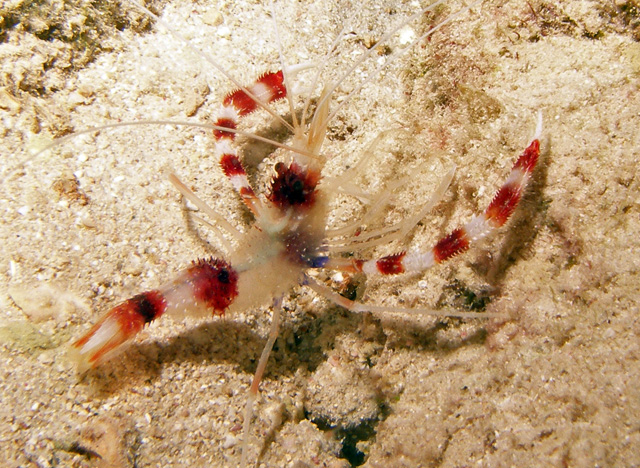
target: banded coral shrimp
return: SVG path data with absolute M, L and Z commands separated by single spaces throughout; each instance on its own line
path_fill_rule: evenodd
M 140 216 L 137 208 L 128 207 L 115 201 L 115 195 L 117 194 L 118 198 L 129 198 L 139 200 L 142 198 L 148 204 L 153 205 L 157 203 L 157 200 L 167 197 L 171 192 L 157 191 L 159 190 L 157 185 L 153 184 L 146 185 L 149 180 L 156 180 L 159 185 L 164 171 L 164 167 L 168 165 L 172 167 L 177 173 L 181 172 L 182 167 L 180 167 L 183 161 L 176 161 L 172 159 L 168 162 L 165 158 L 161 163 L 155 163 L 147 158 L 139 160 L 141 164 L 141 171 L 145 171 L 148 175 L 146 180 L 140 183 L 140 174 L 137 174 L 138 183 L 128 182 L 126 173 L 131 173 L 131 163 L 135 164 L 137 162 L 126 160 L 126 167 L 118 169 L 118 165 L 114 165 L 109 168 L 110 177 L 112 177 L 116 185 L 106 189 L 102 195 L 96 192 L 98 188 L 94 187 L 91 191 L 91 193 L 85 193 L 89 190 L 83 181 L 92 178 L 102 177 L 100 165 L 106 164 L 103 162 L 98 163 L 99 165 L 90 169 L 88 168 L 81 171 L 76 171 L 77 173 L 72 175 L 64 174 L 58 174 L 54 176 L 51 174 L 46 174 L 49 178 L 53 177 L 54 179 L 67 182 L 71 187 L 71 191 L 56 189 L 59 185 L 51 184 L 53 190 L 57 190 L 60 195 L 60 199 L 56 201 L 55 205 L 59 206 L 61 210 L 65 212 L 62 216 L 67 218 L 62 222 L 57 222 L 51 221 L 48 225 L 57 224 L 63 226 L 67 226 L 72 225 L 81 226 L 81 229 L 87 230 L 91 233 L 86 236 L 90 237 L 93 244 L 98 243 L 98 246 L 102 241 L 102 247 L 97 248 L 95 254 L 98 259 L 101 255 L 97 250 L 103 250 L 105 258 L 108 257 L 113 256 L 117 258 L 127 257 L 129 255 L 124 255 L 125 252 L 130 251 L 131 246 L 129 245 L 133 240 L 129 240 L 121 244 L 113 239 L 119 239 L 124 234 L 120 231 L 128 230 L 130 228 L 129 224 L 141 222 L 141 226 L 143 224 L 147 226 L 147 228 L 142 228 L 138 231 L 138 234 L 148 228 L 149 225 L 153 223 L 153 218 L 160 219 L 166 216 L 163 210 L 157 211 L 151 208 L 148 210 L 142 210 L 144 214 L 145 219 L 139 220 Z M 157 265 L 155 273 L 149 273 L 150 276 L 161 276 L 164 269 L 169 248 L 168 246 L 161 251 L 158 250 L 158 244 L 164 242 L 158 240 L 163 238 L 161 231 L 165 232 L 164 236 L 165 242 L 170 242 L 170 240 L 173 236 L 167 239 L 166 232 L 170 232 L 173 230 L 168 228 L 164 229 L 160 229 L 160 225 L 156 224 L 157 228 L 159 231 L 155 233 L 148 233 L 146 245 L 138 239 L 135 241 L 139 243 L 136 249 L 138 252 L 138 257 L 142 258 L 137 265 L 133 262 L 127 266 L 124 266 L 123 272 L 128 276 L 136 276 L 148 273 L 143 273 L 143 269 L 145 271 L 153 272 L 154 268 L 148 269 L 147 264 L 151 259 L 158 264 Z M 102 215 L 101 215 L 99 223 L 91 216 L 90 209 L 79 208 L 74 212 L 72 213 L 67 210 L 69 206 L 85 206 L 85 197 L 89 200 L 100 200 L 100 203 L 109 204 L 115 204 L 116 213 L 111 216 L 106 216 L 103 224 Z M 170 148 L 172 145 L 184 147 L 187 139 L 192 139 L 196 141 L 196 148 L 198 144 L 204 145 L 200 147 L 200 153 L 206 153 L 206 143 L 197 137 L 185 136 L 183 133 L 179 138 L 186 141 L 169 144 L 167 139 L 164 138 L 155 140 L 154 143 L 158 143 L 160 147 L 155 149 L 145 148 L 145 152 L 159 152 L 170 153 Z M 108 144 L 102 143 L 101 138 L 108 132 L 104 132 L 100 136 L 88 136 L 90 146 L 98 149 L 99 153 L 113 151 L 113 156 L 117 161 L 121 156 L 122 149 L 116 150 L 114 145 L 112 144 L 113 140 L 111 135 L 106 136 L 109 140 Z M 122 272 L 117 274 L 115 270 L 122 270 L 122 265 L 117 264 L 122 262 L 119 260 L 113 267 L 109 279 L 103 278 L 100 280 L 89 280 L 89 284 L 94 284 L 95 292 L 99 294 L 111 287 L 112 286 L 103 283 L 108 282 L 119 282 L 118 275 L 122 275 Z M 64 247 L 64 253 L 65 257 L 74 251 L 80 252 L 74 255 L 81 256 L 86 255 L 80 251 L 84 250 L 78 247 L 80 243 L 73 242 L 71 238 L 77 234 L 71 234 L 67 231 L 60 234 L 59 241 L 60 245 Z M 204 157 L 197 160 L 198 168 L 201 178 L 204 173 L 207 178 L 215 178 L 209 174 L 211 174 L 220 171 L 217 167 L 218 162 L 212 157 L 208 162 Z M 199 406 L 200 409 L 195 410 L 188 409 L 183 400 L 178 406 L 185 406 L 184 411 L 188 412 L 193 411 L 199 412 L 203 410 L 198 416 L 198 426 L 211 425 L 211 413 L 208 412 L 209 403 Z M 237 440 L 234 439 L 234 436 L 229 436 L 229 431 L 233 434 L 238 433 L 238 429 L 233 430 L 237 425 L 227 430 L 222 429 L 218 434 L 228 434 L 222 439 L 218 439 L 219 444 L 214 443 L 211 445 L 219 445 L 223 447 L 231 448 L 238 445 Z M 239 81 L 242 83 L 249 85 L 257 75 L 258 76 L 267 69 L 277 69 L 279 66 L 271 67 L 264 65 L 256 65 L 260 67 L 255 70 L 251 70 L 251 73 L 246 72 L 246 77 Z M 140 423 L 136 422 L 136 426 L 145 422 L 150 426 L 151 422 L 161 418 L 159 408 L 154 408 L 154 410 L 149 410 L 139 413 L 145 419 L 140 421 Z M 151 289 L 161 283 L 169 279 L 171 276 L 162 276 L 162 282 L 155 278 L 150 277 L 143 281 L 143 286 L 137 286 L 136 289 L 144 290 L 145 289 Z M 236 53 L 234 48 L 234 52 L 221 53 L 218 49 L 216 56 L 230 58 L 241 63 L 251 63 L 251 60 L 247 57 L 240 57 L 240 52 Z M 317 445 L 309 450 L 311 460 L 312 459 L 319 460 L 326 455 L 320 450 L 326 447 L 316 438 Z M 340 126 L 336 129 L 332 129 L 332 131 L 338 138 L 343 137 L 347 134 L 357 132 L 349 128 L 351 124 L 344 122 L 344 130 L 341 131 Z M 370 38 L 363 34 L 361 34 L 354 42 L 356 51 L 362 53 L 362 48 L 361 43 L 367 43 L 371 45 Z M 80 152 L 75 156 L 75 150 L 73 150 L 73 154 L 66 153 L 70 157 L 78 157 L 80 165 L 92 160 L 91 156 L 89 154 Z M 135 190 L 139 190 L 140 185 L 148 187 L 148 192 L 142 197 L 133 194 L 134 189 L 129 193 L 126 192 L 127 186 L 131 187 L 135 186 Z M 174 427 L 178 428 L 177 431 L 183 430 L 184 426 L 180 424 L 179 417 L 172 415 L 163 414 L 163 417 L 174 422 Z M 236 214 L 229 214 L 227 218 L 241 222 L 242 220 L 237 213 L 244 213 L 237 204 L 230 212 Z M 257 320 L 250 317 L 251 311 L 246 311 L 247 316 L 243 316 L 243 312 L 239 312 L 233 316 L 234 322 L 237 318 L 240 322 L 247 321 Z M 235 347 L 236 352 L 245 352 L 247 345 L 244 341 L 251 341 L 249 340 L 238 339 L 237 335 L 235 341 L 236 342 Z M 340 169 L 346 166 L 355 164 L 357 160 L 357 153 L 350 149 L 345 153 L 354 154 L 355 158 L 350 161 L 342 161 L 342 167 L 335 168 L 335 171 L 339 173 Z M 233 394 L 228 396 L 235 396 L 236 393 L 240 395 L 245 394 L 246 385 L 238 385 L 234 383 L 234 389 L 228 390 Z M 218 453 L 216 454 L 206 455 L 212 460 L 211 463 L 222 463 L 221 460 L 224 460 L 228 455 Z M 160 351 L 154 346 L 148 349 L 139 348 L 143 356 L 145 353 L 162 353 L 167 351 L 162 350 Z M 53 275 L 56 269 L 63 271 L 65 267 L 55 267 L 51 270 L 54 270 L 44 274 L 38 279 L 47 280 L 51 278 L 46 275 Z M 426 193 L 433 192 L 432 187 L 436 187 L 437 183 L 431 182 L 431 187 L 427 186 L 428 184 L 419 184 Z M 446 164 L 439 162 L 434 158 L 432 164 L 436 170 L 446 168 Z M 172 324 L 165 327 L 169 330 L 168 334 L 172 335 L 176 335 L 176 324 Z M 182 370 L 178 370 L 174 377 L 175 380 L 181 380 L 184 378 L 184 374 Z M 220 176 L 217 183 L 219 183 L 214 190 L 220 190 L 224 183 L 224 177 Z M 402 90 L 397 87 L 392 95 L 392 99 L 398 99 L 398 95 L 401 95 Z M 53 259 L 55 263 L 60 262 L 64 265 L 71 261 L 67 258 Z M 328 46 L 333 38 L 332 36 L 328 41 L 324 37 L 324 51 L 329 50 Z M 214 202 L 216 210 L 225 212 L 225 218 L 230 210 L 225 210 Z M 153 387 L 146 386 L 144 391 L 150 396 L 154 392 Z M 199 335 L 195 341 L 199 347 L 203 344 L 197 341 L 206 338 L 198 333 L 195 335 Z M 106 236 L 103 241 L 98 240 L 99 236 L 97 231 L 102 231 Z M 215 390 L 211 390 L 211 393 L 217 395 L 224 395 L 225 391 Z M 151 436 L 162 440 L 162 433 L 157 431 Z M 349 144 L 342 142 L 338 144 L 341 148 L 340 152 L 345 152 L 344 148 Z M 228 425 L 229 418 L 221 418 L 221 427 L 225 427 L 225 420 Z M 199 384 L 201 385 L 200 389 L 203 390 L 202 385 L 208 393 L 210 389 L 209 384 Z M 197 256 L 192 252 L 189 254 L 186 252 L 184 258 L 193 258 Z M 93 272 L 84 278 L 85 284 L 87 284 L 87 278 L 94 277 L 95 272 Z M 235 415 L 235 421 L 241 421 L 242 419 L 241 413 Z M 99 262 L 94 259 L 92 267 L 101 267 Z M 227 404 L 220 401 L 216 401 L 217 405 L 224 408 Z M 115 83 L 113 88 L 108 89 L 113 93 L 117 93 L 117 86 Z M 96 90 L 86 92 L 89 96 L 88 100 L 91 100 L 92 93 L 96 94 Z M 265 330 L 266 325 L 266 321 L 257 327 L 259 329 Z M 330 147 L 324 150 L 328 153 L 334 153 L 334 150 Z M 405 163 L 401 164 L 401 166 L 405 170 L 411 168 Z M 372 254 L 372 258 L 384 255 L 384 253 L 382 252 L 377 254 Z M 138 91 L 138 97 L 142 97 L 144 99 L 147 97 L 144 92 L 140 94 Z M 135 107 L 136 112 L 139 112 L 143 105 L 138 106 L 137 103 Z M 394 11 L 393 15 L 400 14 L 394 9 L 390 8 L 386 11 Z M 158 94 L 168 93 L 169 94 L 172 90 L 166 89 Z M 124 376 L 125 372 L 123 371 L 122 375 L 118 377 L 118 380 L 122 379 L 127 380 Z M 174 392 L 182 392 L 176 385 L 173 389 Z M 184 440 L 194 441 L 194 439 L 185 435 Z M 376 33 L 371 35 L 374 37 L 380 37 L 383 33 Z M 118 297 L 126 297 L 133 294 L 119 294 Z M 171 255 L 174 256 L 178 250 L 171 246 L 171 250 L 175 253 Z M 156 84 L 147 82 L 150 88 L 154 88 Z M 370 327 L 375 331 L 379 326 L 375 324 Z M 177 351 L 177 347 L 167 352 L 170 354 Z M 252 53 L 256 51 L 255 45 L 249 49 Z M 211 433 L 207 432 L 205 439 L 212 437 Z M 228 197 L 220 197 L 227 199 L 233 199 L 230 192 Z M 209 374 L 209 378 L 216 374 L 217 371 L 212 370 L 213 374 Z M 261 23 L 255 19 L 252 24 L 256 25 Z M 282 413 L 282 409 L 277 408 L 273 411 Z M 215 93 L 218 98 L 225 93 Z M 104 227 L 109 222 L 109 219 L 111 223 L 111 227 Z M 207 380 L 207 378 L 203 378 L 197 382 L 203 382 Z M 196 359 L 202 359 L 203 357 L 200 353 Z M 339 65 L 335 67 L 339 70 L 344 68 Z M 180 456 L 184 455 L 185 451 L 180 450 Z M 174 230 L 176 225 L 180 226 L 180 220 L 178 223 L 173 225 Z M 220 378 L 221 373 L 218 377 L 218 380 L 227 380 L 224 378 Z M 326 416 L 324 419 L 331 420 L 331 416 Z M 515 155 L 510 155 L 509 161 L 511 161 Z M 161 361 L 167 360 L 170 361 L 170 358 L 162 358 Z M 375 177 L 374 180 L 370 182 L 372 185 L 376 183 Z M 46 204 L 47 200 L 41 198 L 41 201 Z M 199 89 L 207 89 L 203 84 Z M 373 97 L 372 101 L 380 100 L 376 97 Z M 400 177 L 395 180 L 402 181 L 405 181 Z M 193 154 L 198 154 L 198 150 L 195 149 Z M 202 439 L 197 443 L 205 444 Z M 28 214 L 29 210 L 24 210 L 24 214 Z M 287 303 L 288 308 L 295 307 Z M 164 392 L 168 392 L 172 391 L 165 388 Z M 127 118 L 122 118 L 122 120 L 134 120 Z M 500 186 L 500 182 L 497 182 L 496 188 Z M 129 90 L 118 90 L 126 93 Z M 375 416 L 377 409 L 372 410 Z M 368 140 L 376 142 L 376 138 Z M 183 30 L 188 28 L 181 27 L 179 30 Z M 272 174 L 268 174 L 267 179 L 272 176 Z M 427 242 L 421 245 L 431 245 Z M 255 37 L 259 37 L 258 33 L 255 33 Z M 384 60 L 384 56 L 380 56 L 381 60 Z M 402 131 L 398 130 L 398 134 L 402 134 Z M 113 118 L 113 115 L 109 115 L 108 118 Z M 45 208 L 39 207 L 38 210 L 42 210 Z M 130 220 L 126 223 L 121 220 Z M 334 28 L 330 28 L 330 30 L 336 30 L 335 26 Z M 331 365 L 336 364 L 335 359 Z M 149 119 L 149 114 L 144 117 Z M 47 201 L 50 206 L 52 201 Z M 266 333 L 259 335 L 262 336 L 266 336 Z M 229 203 L 226 199 L 223 203 Z M 186 246 L 191 250 L 192 246 Z M 415 307 L 419 307 L 419 304 L 415 304 Z M 82 314 L 74 314 L 74 317 Z M 287 445 L 291 446 L 291 440 Z M 78 140 L 83 138 L 81 137 L 77 137 Z M 161 62 L 163 67 L 165 62 Z M 145 83 L 141 86 L 145 88 Z M 211 88 L 215 86 L 207 85 Z M 299 305 L 304 303 L 299 301 Z M 148 441 L 143 441 L 143 443 L 148 443 Z M 70 145 L 74 144 L 71 140 Z M 244 150 L 245 145 L 241 146 Z M 292 409 L 291 414 L 295 413 Z M 319 416 L 318 420 L 323 419 Z M 263 180 L 262 182 L 263 186 L 265 183 Z M 80 197 L 75 200 L 74 197 Z M 233 332 L 238 335 L 237 331 Z M 410 30 L 407 34 L 411 34 Z M 278 42 L 274 40 L 270 42 Z M 338 72 L 338 76 L 340 76 L 340 72 Z M 167 148 L 163 148 L 166 144 Z M 335 153 L 339 153 L 336 149 Z M 519 154 L 517 150 L 515 154 Z M 261 166 L 259 162 L 257 166 Z M 445 169 L 442 173 L 446 173 Z M 450 314 L 454 314 L 453 310 Z M 165 397 L 168 393 L 164 393 Z M 206 432 L 203 428 L 202 432 Z M 104 275 L 104 272 L 99 275 Z M 248 66 L 245 68 L 252 68 Z M 524 140 L 526 144 L 526 137 Z M 26 197 L 30 196 L 28 193 Z M 117 252 L 122 252 L 124 253 L 115 253 Z M 178 347 L 183 345 L 181 343 Z M 199 447 L 196 451 L 200 450 Z M 343 215 L 346 217 L 349 215 Z M 183 377 L 177 377 L 181 375 Z M 219 399 L 217 397 L 213 399 Z M 206 328 L 209 329 L 208 325 Z M 358 125 L 363 125 L 359 123 Z M 204 254 L 199 256 L 204 256 Z

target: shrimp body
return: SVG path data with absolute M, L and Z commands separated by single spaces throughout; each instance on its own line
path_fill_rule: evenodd
M 236 249 L 230 253 L 228 260 L 214 258 L 198 260 L 171 282 L 157 289 L 140 294 L 114 307 L 83 336 L 71 345 L 72 354 L 82 370 L 96 366 L 116 355 L 145 325 L 166 313 L 176 316 L 187 314 L 195 316 L 218 315 L 265 306 L 275 297 L 280 297 L 302 282 L 306 269 L 321 266 L 326 260 L 326 256 L 321 255 L 327 216 L 327 202 L 319 187 L 323 158 L 318 154 L 327 125 L 324 119 L 315 119 L 308 133 L 298 129 L 293 143 L 302 153 L 313 157 L 299 156 L 290 152 L 286 155 L 287 163 L 276 163 L 270 189 L 264 199 L 258 198 L 248 184 L 244 167 L 231 148 L 235 134 L 224 130 L 235 128 L 237 119 L 254 111 L 258 107 L 246 91 L 237 89 L 226 97 L 216 125 L 221 128 L 214 131 L 221 167 L 247 206 L 255 214 L 255 222 L 243 236 Z M 285 97 L 286 93 L 282 87 L 282 72 L 264 74 L 252 88 L 255 93 L 271 102 Z

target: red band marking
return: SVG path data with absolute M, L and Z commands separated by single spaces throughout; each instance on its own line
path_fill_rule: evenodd
M 214 125 L 221 127 L 228 128 L 234 130 L 237 128 L 236 122 L 234 120 L 227 118 L 218 118 Z M 227 138 L 234 139 L 236 133 L 223 131 L 223 130 L 216 129 L 212 131 L 217 141 L 223 138 Z
M 284 78 L 283 73 L 281 70 L 277 72 L 268 72 L 262 75 L 257 81 L 257 82 L 265 85 L 271 89 L 272 94 L 268 102 L 273 102 L 283 98 L 286 96 L 286 87 L 284 83 Z
M 353 261 L 352 259 L 353 271 L 356 272 L 361 272 L 363 271 L 363 267 L 365 263 L 365 261 L 360 259 L 354 259 Z M 349 271 L 348 269 L 345 271 Z
M 271 184 L 271 190 L 268 195 L 268 199 L 277 206 L 283 210 L 292 206 L 307 207 L 314 205 L 316 194 L 316 187 L 320 179 L 320 172 L 313 170 L 309 170 L 302 167 L 295 163 L 291 163 L 288 167 L 285 163 L 276 163 L 275 168 L 277 174 L 274 178 Z
M 515 210 L 521 198 L 521 191 L 519 186 L 510 185 L 506 185 L 501 187 L 490 204 L 485 211 L 485 215 L 489 223 L 496 228 L 503 226 Z
M 527 173 L 532 172 L 536 164 L 539 157 L 539 151 L 540 145 L 539 140 L 534 140 L 525 150 L 516 162 L 513 167 L 514 169 L 517 168 Z
M 284 79 L 282 70 L 277 72 L 268 72 L 261 76 L 256 82 L 265 85 L 270 91 L 270 96 L 265 100 L 268 102 L 273 102 L 286 97 L 286 88 L 284 84 Z M 227 95 L 223 101 L 224 106 L 228 106 L 232 105 L 236 110 L 240 116 L 244 116 L 256 110 L 258 105 L 253 98 L 248 95 L 242 90 L 236 90 Z
M 389 275 L 400 274 L 405 271 L 402 262 L 406 254 L 404 251 L 400 253 L 384 257 L 383 257 L 376 262 L 376 266 L 379 272 L 384 275 Z
M 239 193 L 243 198 L 251 198 L 256 196 L 255 193 L 251 187 L 246 187 L 244 186 L 240 188 Z
M 135 296 L 120 304 L 115 307 L 98 322 L 93 326 L 91 330 L 72 345 L 78 348 L 84 346 L 94 334 L 103 324 L 107 320 L 115 320 L 118 325 L 119 330 L 119 334 L 127 339 L 136 334 L 148 323 L 162 315 L 166 310 L 167 305 L 164 296 L 159 291 L 153 290 Z M 91 361 L 95 361 L 107 352 L 121 344 L 120 340 L 113 343 L 102 349 L 92 357 Z
M 221 156 L 220 163 L 222 169 L 224 173 L 228 177 L 239 175 L 246 175 L 246 172 L 239 159 L 235 155 L 229 154 L 225 154 Z
M 438 263 L 440 263 L 455 256 L 469 248 L 469 240 L 467 239 L 466 232 L 461 228 L 455 230 L 438 242 L 433 248 L 434 259 Z
M 233 106 L 237 111 L 240 116 L 244 116 L 256 110 L 257 106 L 256 102 L 242 90 L 237 90 L 227 95 L 223 101 L 224 106 Z
M 125 302 L 130 304 L 135 307 L 138 314 L 144 318 L 145 324 L 149 323 L 162 315 L 166 310 L 167 305 L 166 300 L 162 293 L 157 290 L 153 290 L 137 295 Z
M 192 285 L 195 298 L 199 301 L 203 302 L 215 312 L 221 314 L 231 304 L 238 294 L 238 277 L 237 273 L 228 263 L 222 260 L 212 258 L 207 260 L 200 260 L 192 265 L 187 271 L 190 281 Z

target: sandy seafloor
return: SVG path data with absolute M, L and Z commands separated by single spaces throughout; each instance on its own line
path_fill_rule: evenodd
M 380 143 L 354 184 L 376 194 L 389 179 L 406 181 L 376 226 L 394 223 L 416 212 L 451 166 L 458 167 L 454 182 L 437 208 L 404 241 L 357 252 L 362 258 L 428 246 L 485 207 L 534 133 L 536 112 L 543 113 L 542 157 L 527 195 L 514 220 L 491 239 L 445 265 L 417 276 L 367 280 L 362 286 L 365 303 L 462 311 L 483 305 L 501 318 L 470 320 L 348 313 L 302 287 L 286 296 L 283 328 L 262 385 L 251 447 L 251 460 L 264 467 L 448 467 L 479 466 L 640 467 L 639 180 L 640 77 L 639 6 L 632 2 L 488 0 L 387 66 L 331 123 L 325 154 L 332 156 L 324 175 L 334 177 L 356 162 L 378 135 Z M 237 465 L 246 392 L 270 325 L 269 307 L 219 319 L 161 320 L 144 330 L 123 355 L 82 377 L 65 357 L 65 345 L 119 301 L 167 281 L 196 258 L 215 254 L 216 234 L 190 219 L 165 175 L 171 169 L 216 210 L 241 228 L 251 221 L 211 156 L 212 138 L 200 129 L 147 125 L 73 137 L 23 166 L 29 155 L 56 138 L 97 125 L 155 119 L 211 121 L 222 96 L 233 88 L 211 65 L 158 25 L 143 28 L 144 19 L 127 3 L 97 14 L 88 3 L 65 7 L 53 0 L 48 6 L 52 28 L 23 2 L 3 2 L 0 106 L 2 141 L 0 203 L 0 465 L 11 467 L 213 467 Z M 337 58 L 322 69 L 321 83 L 331 82 L 388 29 L 419 9 L 422 1 L 394 7 L 395 1 L 278 2 L 275 7 L 287 63 L 316 62 L 350 17 Z M 167 2 L 157 6 L 166 22 L 245 84 L 278 66 L 275 29 L 262 2 Z M 375 53 L 367 71 L 461 5 L 456 2 L 409 25 Z M 252 180 L 263 189 L 271 173 L 268 146 L 241 141 Z M 336 202 L 328 226 L 341 226 L 367 210 L 356 200 L 342 196 Z M 270 137 L 282 138 L 277 123 L 262 111 L 243 127 Z M 334 96 L 336 104 L 365 74 L 358 71 Z M 298 89 L 312 86 L 312 75 L 301 74 Z M 91 30 L 103 31 L 97 45 L 86 40 Z M 289 119 L 285 104 L 276 110 Z M 76 49 L 86 41 L 89 52 Z

